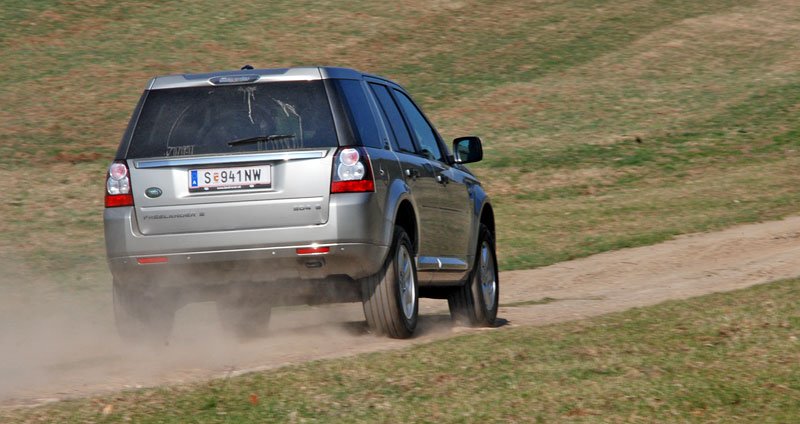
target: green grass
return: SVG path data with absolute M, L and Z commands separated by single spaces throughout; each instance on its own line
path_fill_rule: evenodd
M 800 315 L 796 300 L 800 294 L 800 280 L 790 280 L 723 294 L 715 294 L 684 301 L 674 301 L 582 321 L 539 327 L 520 327 L 473 334 L 392 352 L 361 355 L 351 358 L 322 361 L 198 384 L 123 392 L 112 395 L 58 403 L 38 408 L 3 412 L 6 420 L 74 422 L 243 422 L 768 422 L 793 422 L 800 414 Z M 101 414 L 108 404 L 113 406 L 110 415 Z
M 359 1 L 331 4 L 306 1 L 220 4 L 204 0 L 186 3 L 10 1 L 0 14 L 0 71 L 8 77 L 0 89 L 0 190 L 12 201 L 0 203 L 0 251 L 20 258 L 31 268 L 56 273 L 67 288 L 79 275 L 103 269 L 101 208 L 103 174 L 143 86 L 151 75 L 236 68 L 247 62 L 262 67 L 322 64 L 349 66 L 394 78 L 404 84 L 427 111 L 445 138 L 478 133 L 485 141 L 485 161 L 475 166 L 496 204 L 501 268 L 529 268 L 612 249 L 655 243 L 680 234 L 797 214 L 800 196 L 791 174 L 798 164 L 800 93 L 798 9 L 791 0 L 716 0 L 704 1 L 599 0 L 543 1 L 533 5 L 510 1 L 412 2 L 399 6 Z
M 108 1 L 77 2 L 8 0 L 0 12 L 0 70 L 6 77 L 0 88 L 0 253 L 6 280 L 42 285 L 57 282 L 50 296 L 108 288 L 101 229 L 103 175 L 142 88 L 151 75 L 237 68 L 246 63 L 264 67 L 322 64 L 348 66 L 397 79 L 410 90 L 447 139 L 466 134 L 479 134 L 485 142 L 485 161 L 474 166 L 494 200 L 502 269 L 529 268 L 614 249 L 657 243 L 677 235 L 797 214 L 800 204 L 797 178 L 800 125 L 799 10 L 793 0 L 624 0 L 409 2 L 399 5 L 363 1 L 323 3 L 302 0 L 245 3 Z M 586 321 L 539 328 L 504 329 L 394 352 L 321 362 L 208 383 L 131 392 L 7 413 L 9 420 L 84 422 L 112 422 L 130 418 L 135 422 L 395 421 L 601 421 L 792 422 L 800 413 L 800 386 L 797 351 L 800 321 L 796 306 L 798 280 L 667 304 Z M 529 307 L 556 300 L 543 299 L 508 306 Z M 108 404 L 115 405 L 111 416 L 99 413 Z

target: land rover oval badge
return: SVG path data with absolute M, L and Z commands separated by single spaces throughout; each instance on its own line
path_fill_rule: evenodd
M 150 187 L 145 190 L 145 195 L 150 198 L 156 198 L 162 195 L 162 191 L 160 188 L 156 187 Z

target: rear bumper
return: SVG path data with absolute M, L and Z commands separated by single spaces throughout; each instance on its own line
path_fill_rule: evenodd
M 368 244 L 348 243 L 318 245 L 331 248 L 328 253 L 320 254 L 300 255 L 296 253 L 296 249 L 308 245 L 243 249 L 219 251 L 205 251 L 158 254 L 157 258 L 165 258 L 165 262 L 139 264 L 139 258 L 152 258 L 153 255 L 119 257 L 107 259 L 110 269 L 115 277 L 126 280 L 134 279 L 155 282 L 161 287 L 178 287 L 188 285 L 217 285 L 242 282 L 263 282 L 322 279 L 334 276 L 344 276 L 354 279 L 362 278 L 373 274 L 379 270 L 389 247 Z
M 389 225 L 371 193 L 354 193 L 331 196 L 329 219 L 325 224 L 296 227 L 284 227 L 244 230 L 154 235 L 144 235 L 138 230 L 133 207 L 108 208 L 104 214 L 106 249 L 109 266 L 114 277 L 163 274 L 163 284 L 186 285 L 221 283 L 228 281 L 243 281 L 262 282 L 298 279 L 321 279 L 333 276 L 345 276 L 356 280 L 376 273 L 382 265 L 388 252 L 390 240 L 383 240 L 384 229 Z M 329 247 L 330 251 L 324 254 L 298 255 L 295 249 L 310 246 Z M 142 264 L 137 259 L 154 256 L 166 258 L 166 262 Z

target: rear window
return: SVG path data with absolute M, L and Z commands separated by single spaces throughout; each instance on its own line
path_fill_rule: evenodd
M 281 82 L 241 85 L 197 87 L 149 91 L 133 134 L 127 157 L 136 158 L 219 154 L 328 147 L 337 147 L 337 140 L 330 108 L 322 81 L 304 82 Z

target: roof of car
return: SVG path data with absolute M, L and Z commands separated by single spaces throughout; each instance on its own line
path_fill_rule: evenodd
M 337 67 L 302 67 L 271 69 L 251 69 L 245 68 L 237 70 L 195 74 L 180 74 L 153 77 L 148 84 L 147 89 L 153 90 L 175 88 L 219 85 L 231 83 L 244 83 L 286 81 L 305 81 L 327 79 L 361 79 L 365 76 L 390 81 L 385 78 L 360 72 L 354 69 Z

